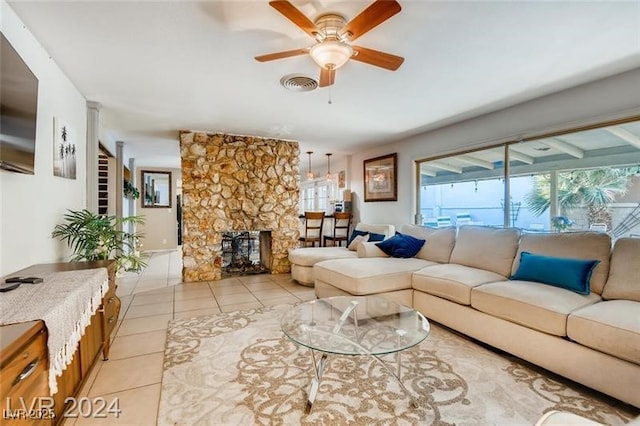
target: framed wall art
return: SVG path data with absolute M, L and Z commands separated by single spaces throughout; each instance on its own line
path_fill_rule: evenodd
M 76 147 L 74 135 L 68 124 L 54 117 L 53 159 L 53 175 L 70 179 L 76 179 Z
M 397 154 L 395 153 L 371 159 L 364 160 L 364 202 L 383 201 L 397 201 Z
M 346 186 L 346 180 L 345 171 L 340 171 L 338 174 L 338 188 L 340 189 L 344 189 Z

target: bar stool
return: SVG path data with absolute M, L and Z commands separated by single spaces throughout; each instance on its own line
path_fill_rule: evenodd
M 352 217 L 352 213 L 342 212 L 335 212 L 334 215 L 334 220 L 333 235 L 324 236 L 324 246 L 327 246 L 327 240 L 333 241 L 333 246 L 340 246 L 343 240 L 346 244 L 349 237 L 349 232 L 351 224 Z
M 305 228 L 304 235 L 299 238 L 299 241 L 301 241 L 303 247 L 307 247 L 307 243 L 311 243 L 312 247 L 315 247 L 315 243 L 318 242 L 318 246 L 322 246 L 322 232 L 324 220 L 324 212 L 305 212 Z

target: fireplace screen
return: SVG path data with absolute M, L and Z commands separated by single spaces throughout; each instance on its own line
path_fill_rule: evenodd
M 227 276 L 234 275 L 241 275 L 265 273 L 270 272 L 268 267 L 269 261 L 271 240 L 269 231 L 230 231 L 222 233 L 223 275 Z

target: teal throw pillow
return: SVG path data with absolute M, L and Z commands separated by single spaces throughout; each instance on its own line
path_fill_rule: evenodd
M 534 281 L 570 290 L 580 294 L 586 295 L 590 293 L 590 279 L 593 271 L 600 261 L 598 260 L 587 260 L 581 259 L 556 257 L 533 254 L 528 252 L 521 252 L 520 263 L 516 272 L 511 278 L 513 280 Z
M 410 258 L 415 256 L 420 250 L 426 241 L 404 234 L 396 233 L 396 235 L 386 240 L 376 243 L 377 248 L 378 247 L 389 256 L 399 258 Z

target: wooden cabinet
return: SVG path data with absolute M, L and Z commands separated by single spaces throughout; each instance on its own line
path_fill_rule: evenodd
M 102 316 L 100 312 L 96 312 L 92 317 L 91 321 L 85 330 L 85 333 L 78 345 L 72 361 L 64 370 L 62 376 L 57 378 L 58 391 L 54 396 L 56 420 L 63 417 L 65 408 L 70 405 L 64 401 L 69 397 L 77 395 L 95 363 L 103 346 L 102 320 Z
M 35 265 L 11 275 L 24 276 L 40 276 L 54 272 L 101 268 L 107 268 L 109 280 L 109 288 L 102 300 L 102 304 L 92 317 L 78 345 L 72 361 L 57 379 L 58 391 L 53 397 L 56 424 L 62 422 L 66 398 L 76 396 L 102 351 L 103 359 L 108 359 L 112 332 L 117 322 L 121 303 L 116 294 L 115 273 L 115 263 L 111 261 L 97 261 L 95 262 L 73 262 Z M 49 397 L 47 348 L 46 343 L 46 328 L 42 320 L 1 327 L 0 366 L 2 377 L 0 391 L 0 400 L 7 404 L 7 397 L 11 397 L 10 404 L 19 404 L 21 396 L 27 405 L 39 397 Z M 13 383 L 20 374 L 26 375 L 21 381 Z M 38 421 L 37 425 L 44 425 L 43 421 Z
M 48 363 L 46 345 L 46 331 L 42 320 L 6 326 L 1 328 L 2 337 L 0 344 L 0 389 L 3 420 L 11 419 L 11 425 L 25 425 L 34 423 L 34 419 L 29 419 L 22 410 L 33 407 L 37 410 L 39 408 L 38 397 L 49 396 L 48 375 Z M 40 423 L 47 420 L 49 425 L 53 416 L 42 413 Z M 45 399 L 44 404 L 48 404 Z
M 111 339 L 111 335 L 117 323 L 121 306 L 121 302 L 116 293 L 115 274 L 112 270 L 109 274 L 109 289 L 103 298 L 103 302 L 100 311 L 102 316 L 101 319 L 102 333 L 104 337 L 103 342 L 103 357 L 106 361 L 109 355 Z

